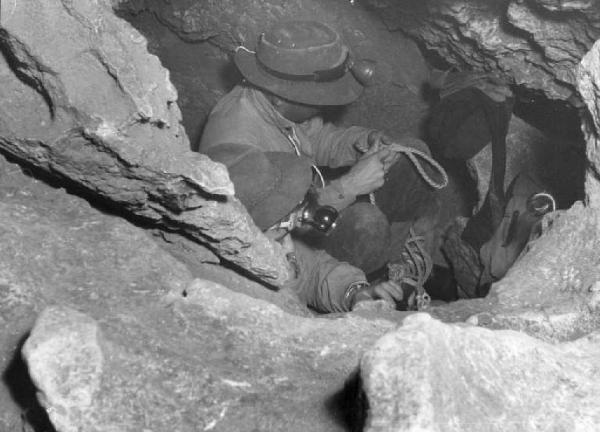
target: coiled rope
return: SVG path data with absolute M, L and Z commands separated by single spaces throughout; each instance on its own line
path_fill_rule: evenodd
M 422 178 L 428 185 L 435 189 L 442 189 L 448 185 L 448 175 L 442 166 L 430 156 L 424 152 L 416 149 L 395 143 L 383 147 L 394 151 L 406 155 Z M 442 179 L 439 183 L 432 179 L 427 173 L 417 158 L 417 155 L 419 157 L 428 163 L 441 175 Z M 375 197 L 373 192 L 369 196 L 371 204 L 375 205 Z
M 424 284 L 430 276 L 433 267 L 433 263 L 431 257 L 425 250 L 423 246 L 424 240 L 424 236 L 417 236 L 411 227 L 409 231 L 409 236 L 404 246 L 403 259 L 404 263 L 392 263 L 388 265 L 388 279 L 400 283 L 406 283 L 415 287 L 416 293 L 416 306 L 417 310 L 425 310 L 429 306 L 431 298 L 424 288 Z M 425 182 L 434 189 L 442 189 L 448 185 L 448 176 L 443 167 L 427 154 L 419 150 L 399 144 L 389 144 L 386 148 L 406 155 Z M 438 171 L 442 178 L 441 182 L 435 182 L 427 173 L 417 158 L 417 156 L 421 158 Z M 371 204 L 376 205 L 374 192 L 369 195 Z

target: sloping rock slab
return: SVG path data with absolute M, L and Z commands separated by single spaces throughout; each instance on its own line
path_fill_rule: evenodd
M 225 168 L 204 156 L 190 152 L 190 144 L 180 123 L 181 115 L 176 103 L 177 94 L 169 79 L 169 75 L 155 56 L 147 54 L 145 38 L 126 22 L 116 17 L 108 0 L 94 2 L 57 0 L 42 1 L 26 0 L 15 2 L 1 2 L 0 15 L 0 98 L 0 150 L 51 174 L 66 179 L 88 193 L 94 194 L 147 221 L 181 231 L 214 249 L 219 255 L 269 283 L 279 287 L 289 276 L 285 260 L 278 247 L 266 239 L 254 225 L 242 205 L 232 197 L 234 191 Z
M 94 319 L 71 308 L 51 307 L 41 314 L 23 350 L 33 380 L 41 393 L 41 400 L 57 430 L 61 432 L 79 431 L 178 431 L 219 430 L 225 431 L 280 430 L 296 431 L 313 430 L 343 430 L 343 426 L 327 408 L 327 402 L 344 386 L 344 381 L 356 366 L 361 353 L 393 325 L 389 322 L 350 317 L 337 320 L 310 319 L 293 316 L 268 303 L 251 300 L 214 283 L 198 279 L 183 291 L 173 292 L 158 302 L 118 309 Z
M 42 416 L 36 408 L 34 395 L 28 393 L 26 374 L 19 355 L 19 348 L 41 310 L 50 305 L 64 304 L 103 315 L 120 307 L 124 295 L 132 302 L 145 297 L 156 299 L 171 289 L 186 287 L 193 279 L 187 268 L 163 250 L 141 230 L 117 217 L 100 213 L 83 200 L 24 175 L 19 167 L 0 158 L 0 277 L 0 373 L 3 379 L 0 383 L 0 431 L 31 431 L 21 424 L 23 420 L 39 430 L 45 430 Z
M 600 384 L 600 333 L 595 333 L 573 342 L 552 345 L 513 331 L 492 331 L 471 326 L 444 324 L 423 313 L 406 318 L 403 326 L 379 339 L 375 346 L 366 353 L 361 362 L 361 377 L 369 408 L 364 432 L 413 432 L 422 431 L 465 432 L 496 431 L 500 432 L 557 431 L 593 431 L 600 423 L 600 413 L 597 409 L 600 399 L 597 389 Z
M 258 430 L 309 430 L 342 430 L 334 410 L 328 411 L 329 398 L 339 390 L 363 351 L 379 336 L 396 325 L 388 321 L 356 317 L 335 319 L 302 318 L 307 310 L 281 294 L 256 285 L 214 264 L 193 263 L 194 273 L 168 253 L 151 236 L 118 217 L 100 213 L 83 200 L 22 174 L 19 167 L 0 158 L 0 345 L 0 431 L 48 430 L 34 399 L 33 386 L 27 386 L 26 369 L 19 358 L 20 347 L 42 310 L 72 310 L 79 338 L 76 343 L 38 363 L 42 368 L 65 367 L 74 362 L 83 367 L 81 378 L 94 389 L 99 369 L 109 386 L 101 388 L 105 398 L 93 402 L 107 404 L 93 416 L 105 415 L 113 430 L 94 416 L 86 419 L 97 424 L 80 430 L 126 431 L 213 430 L 248 431 L 253 420 Z M 73 388 L 74 402 L 86 405 L 90 393 L 77 387 L 77 377 L 63 375 L 54 382 L 62 388 L 59 393 L 48 392 L 49 414 L 59 431 L 72 429 L 61 416 L 73 416 L 58 408 Z M 194 282 L 194 274 L 222 283 L 247 294 L 269 299 L 278 306 L 231 291 L 212 281 Z M 66 334 L 59 324 L 45 329 L 60 339 Z M 223 411 L 223 426 L 216 427 Z M 215 258 L 205 253 L 207 262 Z M 99 356 L 96 343 L 102 348 Z

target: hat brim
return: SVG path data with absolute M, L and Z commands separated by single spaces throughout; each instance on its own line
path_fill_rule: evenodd
M 356 100 L 362 93 L 363 87 L 350 72 L 345 73 L 343 77 L 337 80 L 326 82 L 304 81 L 295 81 L 287 80 L 271 75 L 257 64 L 256 58 L 254 53 L 239 49 L 236 53 L 234 59 L 236 65 L 244 77 L 251 83 L 288 100 L 304 104 L 321 106 L 330 105 L 346 105 Z
M 300 158 L 304 163 L 299 163 L 299 157 L 294 154 L 285 152 L 265 152 L 266 156 L 274 167 L 278 168 L 280 180 L 276 188 L 259 202 L 258 202 L 248 209 L 250 214 L 259 228 L 264 231 L 271 227 L 291 213 L 293 209 L 303 201 L 312 182 L 312 172 L 310 168 L 310 163 L 304 158 Z

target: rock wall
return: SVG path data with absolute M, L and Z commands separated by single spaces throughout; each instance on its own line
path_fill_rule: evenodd
M 129 214 L 180 232 L 210 247 L 220 256 L 267 282 L 279 287 L 288 277 L 288 268 L 278 247 L 267 240 L 253 224 L 242 205 L 233 196 L 233 188 L 225 168 L 202 155 L 191 153 L 187 137 L 180 123 L 181 116 L 177 103 L 177 93 L 169 80 L 169 76 L 156 57 L 148 54 L 143 36 L 114 14 L 109 1 L 26 0 L 15 2 L 2 2 L 0 25 L 0 100 L 0 151 L 64 180 L 95 198 L 99 197 Z
M 379 14 L 390 30 L 405 32 L 413 37 L 426 49 L 436 53 L 447 62 L 461 70 L 471 69 L 495 72 L 510 82 L 545 95 L 551 99 L 567 100 L 576 90 L 576 69 L 580 60 L 600 36 L 600 8 L 595 0 L 504 0 L 498 1 L 478 0 L 474 1 L 456 0 L 362 0 L 366 5 Z
M 442 324 L 421 313 L 406 319 L 402 327 L 385 335 L 361 359 L 361 376 L 369 407 L 364 432 L 400 431 L 405 432 L 430 431 L 459 432 L 480 432 L 589 431 L 594 430 L 600 421 L 600 414 L 596 408 L 600 400 L 595 390 L 600 383 L 599 364 L 599 332 L 594 333 L 577 341 L 555 345 L 545 343 L 515 331 L 492 331 L 471 326 Z
M 82 199 L 23 174 L 18 166 L 0 159 L 0 368 L 0 431 L 52 431 L 65 432 L 74 430 L 97 431 L 188 431 L 209 430 L 242 431 L 254 430 L 343 431 L 343 419 L 335 400 L 364 349 L 395 324 L 381 319 L 350 317 L 338 319 L 316 319 L 297 301 L 253 284 L 231 273 L 224 275 L 213 264 L 186 266 L 167 252 L 143 230 L 116 216 L 101 213 Z M 21 347 L 37 321 L 25 351 L 28 367 L 21 358 Z M 35 399 L 38 388 L 42 393 L 43 409 Z M 214 262 L 207 254 L 203 261 Z
M 591 50 L 586 55 L 583 59 L 578 69 L 578 88 L 585 103 L 585 110 L 582 110 L 582 127 L 586 142 L 587 157 L 589 165 L 586 171 L 586 189 L 587 201 L 590 207 L 596 209 L 600 208 L 600 156 L 599 152 L 600 148 L 600 42 L 597 42 Z

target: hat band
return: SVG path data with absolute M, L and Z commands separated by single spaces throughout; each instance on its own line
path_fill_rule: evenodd
M 329 82 L 337 80 L 343 77 L 350 68 L 351 66 L 350 56 L 348 53 L 343 62 L 333 68 L 325 70 L 319 70 L 309 74 L 304 74 L 300 75 L 296 74 L 290 74 L 272 69 L 263 63 L 258 56 L 255 57 L 257 63 L 264 71 L 273 76 L 290 81 L 313 82 Z

